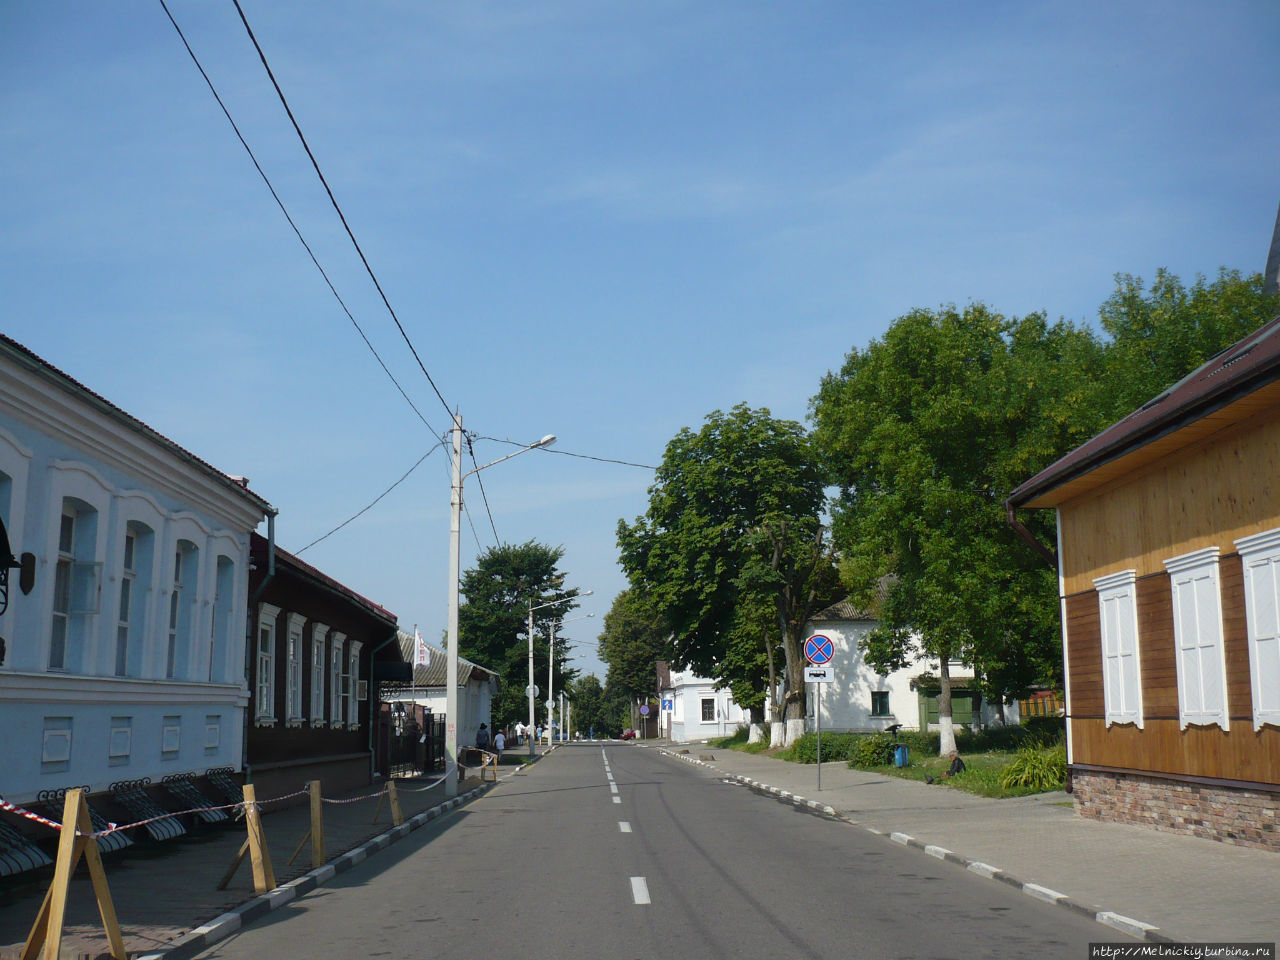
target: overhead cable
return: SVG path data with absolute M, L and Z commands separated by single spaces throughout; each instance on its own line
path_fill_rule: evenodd
M 306 153 L 365 268 L 395 324 L 433 390 L 447 412 L 451 410 L 411 341 L 369 263 L 330 187 L 292 111 L 238 0 L 233 0 L 239 16 Z
M 365 507 L 327 533 L 294 552 L 294 556 L 299 556 L 311 547 L 323 541 L 368 511 L 412 474 L 435 450 L 440 448 L 445 444 L 437 443 L 425 453 L 396 481 Z
M 376 360 L 414 412 L 434 436 L 436 431 L 408 395 L 382 359 L 339 294 L 274 187 L 239 128 L 176 21 L 164 0 L 158 0 L 195 65 L 272 196 L 332 294 Z

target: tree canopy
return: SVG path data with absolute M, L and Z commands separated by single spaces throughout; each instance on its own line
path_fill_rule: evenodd
M 1001 501 L 1012 486 L 1096 431 L 1100 424 L 1096 396 L 1104 353 L 1094 334 L 1065 322 L 1048 323 L 1042 314 L 1009 320 L 978 303 L 961 309 L 915 310 L 895 320 L 881 339 L 850 353 L 840 373 L 825 377 L 812 406 L 816 441 L 841 492 L 835 510 L 835 536 L 843 555 L 842 573 L 859 605 L 878 610 L 882 626 L 867 650 L 868 661 L 884 672 L 912 662 L 916 637 L 926 653 L 939 659 L 944 678 L 949 658 L 971 662 L 992 693 L 1006 695 L 1059 675 L 1056 573 L 1009 528 Z
M 501 675 L 501 685 L 491 710 L 494 722 L 500 725 L 528 719 L 526 688 L 528 684 L 528 606 L 556 601 L 534 612 L 534 639 L 535 685 L 545 686 L 548 666 L 549 623 L 565 617 L 575 606 L 576 589 L 564 590 L 565 574 L 557 570 L 564 550 L 532 541 L 521 544 L 504 544 L 490 548 L 479 556 L 474 567 L 463 574 L 459 590 L 465 599 L 459 606 L 459 651 L 462 656 Z M 568 665 L 570 645 L 557 635 L 553 676 L 559 690 L 578 673 Z M 544 689 L 537 702 L 546 698 Z
M 760 549 L 760 538 L 768 529 L 816 530 L 824 501 L 823 476 L 803 425 L 773 417 L 768 410 L 739 405 L 727 413 L 714 410 L 698 433 L 684 427 L 670 442 L 649 492 L 649 510 L 631 525 L 620 520 L 617 534 L 624 567 L 633 586 L 645 591 L 672 631 L 672 663 L 679 668 L 689 667 L 723 685 L 763 686 L 758 661 L 738 647 L 743 642 L 752 643 L 758 631 L 770 631 L 779 640 L 776 600 L 783 586 L 774 569 L 772 579 L 757 577 L 749 585 L 742 579 L 752 553 Z M 766 622 L 754 622 L 760 611 L 760 596 L 749 597 L 750 592 L 767 581 L 772 591 Z
M 599 638 L 598 655 L 608 668 L 606 682 L 611 690 L 628 698 L 647 696 L 654 692 L 656 681 L 655 661 L 670 659 L 669 633 L 661 614 L 652 601 L 641 589 L 631 587 L 618 594 L 605 618 Z

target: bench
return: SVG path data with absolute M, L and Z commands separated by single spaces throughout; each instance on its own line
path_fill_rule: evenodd
M 210 824 L 230 823 L 231 818 L 226 810 L 216 809 L 206 809 L 221 805 L 204 794 L 193 782 L 194 773 L 168 775 L 162 779 L 162 785 L 172 795 L 189 809 L 194 810 L 194 815 L 204 822 Z
M 159 806 L 146 791 L 146 787 L 151 783 L 150 777 L 134 780 L 117 781 L 110 786 L 115 801 L 138 821 L 149 821 L 142 826 L 153 840 L 160 841 L 175 839 L 188 833 L 186 827 L 173 815 Z

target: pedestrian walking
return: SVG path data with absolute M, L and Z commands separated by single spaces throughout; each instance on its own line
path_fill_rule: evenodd
M 487 750 L 490 744 L 490 734 L 485 723 L 481 723 L 478 731 L 476 735 L 476 747 L 482 750 Z
M 503 730 L 498 730 L 495 735 L 493 741 L 494 751 L 500 760 L 505 746 L 506 738 Z

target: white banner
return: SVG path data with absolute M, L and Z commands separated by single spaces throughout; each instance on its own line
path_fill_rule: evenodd
M 414 666 L 428 666 L 430 662 L 430 650 L 415 626 L 415 647 Z

